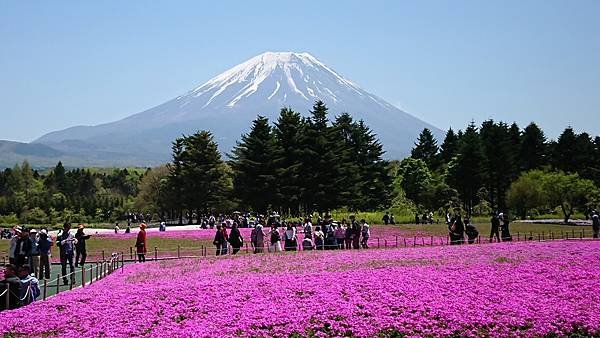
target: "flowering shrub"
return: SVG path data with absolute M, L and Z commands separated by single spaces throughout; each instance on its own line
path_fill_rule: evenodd
M 0 313 L 0 333 L 6 336 L 109 336 L 197 337 L 250 336 L 355 336 L 359 337 L 386 336 L 537 336 L 600 335 L 600 272 L 598 268 L 600 245 L 598 241 L 556 241 L 550 242 L 506 243 L 491 245 L 355 251 L 333 251 L 216 257 L 127 265 L 124 273 L 117 272 L 96 283 L 20 309 Z

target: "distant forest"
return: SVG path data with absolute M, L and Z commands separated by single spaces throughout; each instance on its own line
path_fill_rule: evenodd
M 0 173 L 0 223 L 52 224 L 69 220 L 75 222 L 112 222 L 123 218 L 127 212 L 151 213 L 157 217 L 183 220 L 185 215 L 228 212 L 236 210 L 260 213 L 276 212 L 290 216 L 337 210 L 360 211 L 392 210 L 399 214 L 452 211 L 472 215 L 487 215 L 504 211 L 519 217 L 534 217 L 539 214 L 560 213 L 567 220 L 576 212 L 586 213 L 600 204 L 600 136 L 593 137 L 586 133 L 577 134 L 568 126 L 556 140 L 549 141 L 535 122 L 522 129 L 517 125 L 489 120 L 478 126 L 472 123 L 463 130 L 449 129 L 441 145 L 426 128 L 422 131 L 409 157 L 401 161 L 382 160 L 383 146 L 364 121 L 354 121 L 348 113 L 330 120 L 326 106 L 318 100 L 307 118 L 285 107 L 274 124 L 261 115 L 253 121 L 250 131 L 241 138 L 232 152 L 223 159 L 210 132 L 202 131 L 175 139 L 172 146 L 172 161 L 168 165 L 143 170 L 117 169 L 102 171 L 87 169 L 66 170 L 60 162 L 48 173 L 40 174 L 25 162 Z

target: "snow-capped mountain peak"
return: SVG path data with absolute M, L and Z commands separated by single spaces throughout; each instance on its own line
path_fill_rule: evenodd
M 278 52 L 265 52 L 246 61 L 216 76 L 184 95 L 178 98 L 183 106 L 190 104 L 190 101 L 202 100 L 202 108 L 215 107 L 223 108 L 227 107 L 246 106 L 256 100 L 250 97 L 260 94 L 260 99 L 272 100 L 282 105 L 291 105 L 299 101 L 312 102 L 318 99 L 328 102 L 342 104 L 345 95 L 355 95 L 367 97 L 379 104 L 385 104 L 375 97 L 367 93 L 353 82 L 347 79 L 308 53 Z
M 308 53 L 278 52 L 267 52 L 256 56 L 216 76 L 185 94 L 152 108 L 120 120 L 96 126 L 70 128 L 62 131 L 53 132 L 41 137 L 36 142 L 54 145 L 61 151 L 73 151 L 71 144 L 78 144 L 76 151 L 83 153 L 98 151 L 98 157 L 113 156 L 109 154 L 155 154 L 163 160 L 169 158 L 170 144 L 177 137 L 200 130 L 211 130 L 224 153 L 230 151 L 242 133 L 247 132 L 252 120 L 261 115 L 275 122 L 282 107 L 289 107 L 306 116 L 317 99 L 323 101 L 329 109 L 331 119 L 347 111 L 357 120 L 364 120 L 380 138 L 389 158 L 401 158 L 409 152 L 420 131 L 426 126 L 437 135 L 444 135 L 440 130 L 404 112 L 376 96 L 364 90 L 356 84 Z

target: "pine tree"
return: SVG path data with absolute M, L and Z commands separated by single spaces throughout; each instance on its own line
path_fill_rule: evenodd
M 411 152 L 411 157 L 415 159 L 420 159 L 424 161 L 427 165 L 429 169 L 433 171 L 433 170 L 437 169 L 438 163 L 437 155 L 439 149 L 437 145 L 437 142 L 429 129 L 425 128 L 420 134 L 418 140 L 415 145 Z
M 441 160 L 444 164 L 448 164 L 458 153 L 459 139 L 451 127 L 447 132 L 444 140 L 440 148 L 440 156 Z
M 184 160 L 182 168 L 184 180 L 184 196 L 189 199 L 190 206 L 196 209 L 198 214 L 210 212 L 225 199 L 228 197 L 231 183 L 227 173 L 227 168 L 221 157 L 218 147 L 211 133 L 207 131 L 199 131 L 194 134 L 184 138 Z
M 509 128 L 504 122 L 496 123 L 492 120 L 488 120 L 483 123 L 479 133 L 484 157 L 483 166 L 483 176 L 484 182 L 488 195 L 488 200 L 493 210 L 500 211 L 505 209 L 505 196 L 510 184 L 516 175 L 515 156 L 514 149 L 518 149 L 512 144 L 517 141 L 512 136 Z
M 328 211 L 338 207 L 337 201 L 334 197 L 338 190 L 340 181 L 339 167 L 343 164 L 339 162 L 335 137 L 333 129 L 328 124 L 327 114 L 328 112 L 327 108 L 322 101 L 317 101 L 313 106 L 311 113 L 311 117 L 305 121 L 301 141 L 303 148 L 302 160 L 303 164 L 302 173 L 304 189 L 302 198 L 304 206 L 303 208 L 306 212 L 317 211 Z
M 548 164 L 547 161 L 547 148 L 546 138 L 543 132 L 536 124 L 532 122 L 524 129 L 519 157 L 520 159 L 520 169 L 523 171 L 529 171 L 534 169 L 538 169 Z
M 297 216 L 300 214 L 301 200 L 303 188 L 301 184 L 301 171 L 303 165 L 301 159 L 301 133 L 303 129 L 303 124 L 300 114 L 288 108 L 283 108 L 273 130 L 276 142 L 276 152 L 274 162 L 276 167 L 277 203 L 285 212 Z
M 277 179 L 276 167 L 274 162 L 277 155 L 276 142 L 267 118 L 260 116 L 253 123 L 251 130 L 248 134 L 242 136 L 241 142 L 238 142 L 233 151 L 230 164 L 234 172 L 234 189 L 236 196 L 238 196 L 244 205 L 250 206 L 255 212 L 265 213 L 276 203 Z
M 450 164 L 447 178 L 449 185 L 458 191 L 464 207 L 470 215 L 477 200 L 477 194 L 483 183 L 482 167 L 484 159 L 482 151 L 481 141 L 476 126 L 472 122 L 460 137 L 459 154 Z
M 567 127 L 559 137 L 556 143 L 553 144 L 552 155 L 552 166 L 556 169 L 568 172 L 576 172 L 578 168 L 577 157 L 577 151 L 578 153 L 577 144 L 578 146 L 577 136 L 571 127 Z
M 172 162 L 168 166 L 169 174 L 167 187 L 169 188 L 166 193 L 167 197 L 166 199 L 167 203 L 166 203 L 171 209 L 175 210 L 179 219 L 179 224 L 183 224 L 183 209 L 189 206 L 187 204 L 188 198 L 184 195 L 185 187 L 185 178 L 183 172 L 183 166 L 185 162 L 184 144 L 185 138 L 181 137 L 172 142 Z

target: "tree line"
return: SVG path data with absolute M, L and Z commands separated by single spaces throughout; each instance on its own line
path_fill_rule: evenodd
M 21 164 L 0 172 L 0 223 L 32 223 L 36 224 L 57 223 L 66 221 L 89 222 L 102 222 L 113 221 L 125 214 L 127 210 L 133 207 L 134 199 L 138 192 L 138 188 L 143 172 L 125 169 L 112 169 L 106 173 L 89 169 L 66 169 L 60 161 L 53 169 L 45 173 L 34 170 L 26 161 Z
M 535 213 L 551 212 L 558 207 L 563 213 L 566 221 L 576 210 L 583 212 L 598 205 L 598 187 L 600 183 L 600 137 L 593 138 L 587 133 L 576 134 L 570 126 L 555 140 L 548 141 L 543 131 L 533 122 L 522 130 L 516 123 L 510 124 L 489 120 L 482 123 L 479 127 L 472 123 L 463 131 L 448 130 L 440 146 L 429 129 L 423 130 L 413 148 L 410 157 L 397 164 L 396 181 L 400 188 L 400 192 L 419 207 L 429 210 L 457 208 L 464 210 L 468 214 L 487 214 L 514 211 L 521 217 L 531 216 Z
M 409 157 L 402 160 L 386 161 L 382 144 L 364 121 L 356 121 L 347 113 L 330 118 L 326 105 L 317 100 L 307 118 L 289 108 L 283 108 L 275 122 L 259 115 L 253 122 L 247 134 L 243 134 L 230 154 L 222 156 L 211 133 L 203 130 L 173 140 L 171 162 L 163 166 L 144 170 L 112 169 L 103 171 L 90 169 L 65 169 L 60 162 L 51 170 L 42 174 L 32 169 L 27 162 L 0 172 L 0 222 L 54 223 L 66 220 L 86 222 L 115 221 L 129 211 L 149 213 L 167 219 L 192 220 L 194 215 L 230 212 L 236 210 L 264 214 L 272 212 L 293 216 L 337 210 L 362 211 L 393 210 L 398 213 L 410 213 L 459 211 L 469 215 L 486 215 L 507 211 L 522 217 L 559 211 L 568 219 L 574 212 L 583 212 L 600 204 L 600 137 L 593 138 L 587 133 L 576 133 L 568 126 L 556 140 L 549 140 L 535 122 L 522 129 L 518 125 L 488 120 L 477 126 L 472 122 L 462 130 L 449 129 L 440 145 L 431 131 L 424 128 L 416 141 Z

